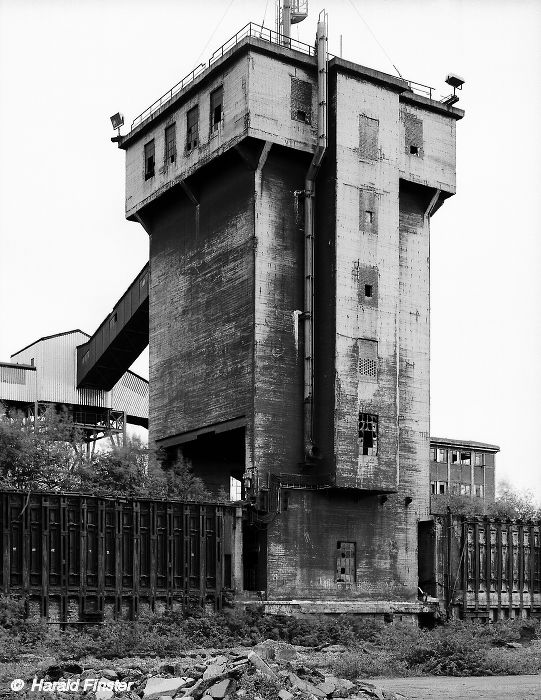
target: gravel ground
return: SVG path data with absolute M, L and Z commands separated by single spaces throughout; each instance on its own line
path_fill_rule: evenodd
M 541 675 L 521 676 L 457 677 L 418 677 L 387 679 L 377 678 L 379 688 L 404 695 L 410 700 L 541 700 Z

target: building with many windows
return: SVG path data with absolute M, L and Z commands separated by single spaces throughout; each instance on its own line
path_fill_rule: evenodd
M 430 484 L 432 509 L 437 508 L 437 497 L 444 495 L 454 495 L 470 497 L 474 499 L 482 499 L 486 504 L 495 500 L 495 457 L 500 448 L 496 445 L 472 441 L 464 441 L 452 439 L 431 437 L 430 442 Z

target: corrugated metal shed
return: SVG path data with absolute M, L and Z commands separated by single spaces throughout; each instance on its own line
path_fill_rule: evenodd
M 12 361 L 27 368 L 30 367 L 36 376 L 38 401 L 84 406 L 107 408 L 125 412 L 128 416 L 148 420 L 148 381 L 129 371 L 124 374 L 111 391 L 92 389 L 77 389 L 77 346 L 87 341 L 90 336 L 78 329 L 39 339 L 11 356 Z M 3 381 L 0 385 L 0 400 L 10 400 L 7 387 L 18 386 Z M 13 398 L 13 400 L 35 401 L 35 392 L 31 398 Z M 18 374 L 16 368 L 10 370 L 13 381 Z M 13 364 L 5 366 L 13 368 Z
M 21 365 L 9 363 L 0 363 L 0 401 L 28 402 L 30 403 L 36 401 L 36 381 L 37 375 L 36 368 L 30 365 Z

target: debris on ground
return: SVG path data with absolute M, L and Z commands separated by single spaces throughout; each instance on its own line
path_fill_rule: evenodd
M 356 700 L 374 699 L 381 700 L 405 700 L 405 696 L 387 691 L 370 682 L 363 680 L 352 681 L 303 665 L 298 659 L 297 650 L 291 644 L 267 640 L 250 650 L 232 649 L 214 653 L 204 651 L 184 653 L 177 659 L 152 664 L 146 659 L 137 664 L 132 659 L 128 666 L 121 662 L 116 667 L 102 667 L 93 659 L 91 667 L 84 668 L 84 664 L 71 662 L 52 665 L 36 673 L 35 678 L 27 679 L 26 690 L 19 696 L 30 700 L 36 697 L 35 691 L 31 691 L 32 684 L 38 682 L 45 693 L 51 692 L 51 683 L 57 683 L 53 691 L 59 700 L 73 700 L 77 697 L 89 700 L 309 700 L 343 699 Z

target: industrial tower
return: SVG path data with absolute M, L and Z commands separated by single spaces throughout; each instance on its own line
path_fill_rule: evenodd
M 230 476 L 243 480 L 245 496 L 254 506 L 244 528 L 244 591 L 257 591 L 270 608 L 302 600 L 306 610 L 418 613 L 417 528 L 429 510 L 429 233 L 431 216 L 455 190 L 455 127 L 463 111 L 413 90 L 409 82 L 327 54 L 325 16 L 319 18 L 316 48 L 251 23 L 213 54 L 208 66 L 193 72 L 135 120 L 128 135 L 114 138 L 126 153 L 126 216 L 142 225 L 150 238 L 150 438 L 174 459 L 185 458 L 212 489 L 229 488 Z

